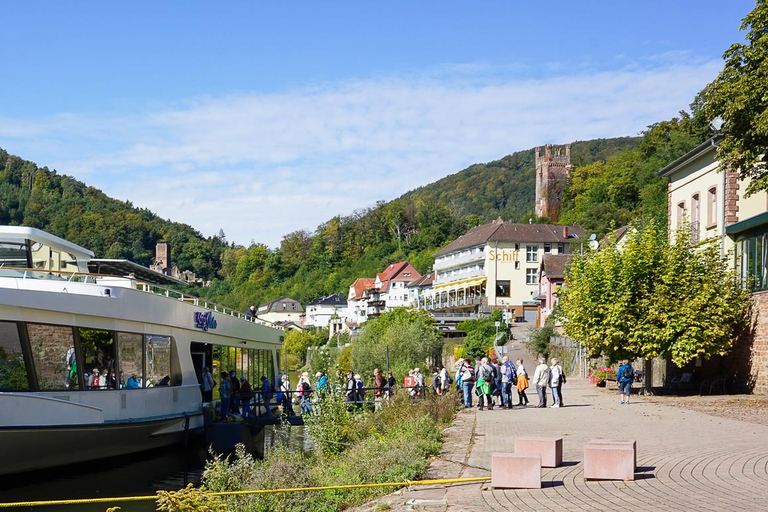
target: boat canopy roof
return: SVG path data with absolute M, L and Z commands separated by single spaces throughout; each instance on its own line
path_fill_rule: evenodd
M 169 286 L 188 285 L 185 281 L 161 273 L 134 262 L 123 259 L 91 259 L 88 263 L 88 268 L 90 272 L 98 274 L 105 274 L 124 277 L 132 276 L 138 280 L 160 285 Z
M 43 244 L 53 248 L 70 254 L 79 260 L 87 261 L 93 258 L 94 254 L 93 252 L 80 246 L 56 236 L 36 228 L 21 226 L 0 226 L 0 242 L 25 243 L 29 240 Z

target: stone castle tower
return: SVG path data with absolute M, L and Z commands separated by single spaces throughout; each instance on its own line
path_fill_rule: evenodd
M 161 241 L 156 244 L 156 250 L 155 263 L 149 266 L 151 269 L 166 275 L 171 275 L 171 252 L 170 243 L 163 241 Z
M 536 182 L 535 214 L 539 217 L 546 217 L 553 223 L 557 222 L 561 209 L 561 196 L 566 184 L 566 180 L 571 170 L 570 144 L 553 149 L 551 143 L 544 146 L 544 156 L 541 155 L 541 147 L 535 148 Z

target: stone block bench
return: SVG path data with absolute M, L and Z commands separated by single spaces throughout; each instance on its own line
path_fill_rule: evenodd
M 615 480 L 634 480 L 634 474 L 636 467 L 636 441 L 631 440 L 592 439 L 585 445 L 584 456 L 584 479 Z
M 542 467 L 553 468 L 558 467 L 562 464 L 563 442 L 562 438 L 548 437 L 519 437 L 515 439 L 515 453 L 536 453 L 540 454 Z
M 537 453 L 492 453 L 492 476 L 491 487 L 498 488 L 537 489 L 541 489 L 541 456 Z

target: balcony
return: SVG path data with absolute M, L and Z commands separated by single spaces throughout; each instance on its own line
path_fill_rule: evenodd
M 441 259 L 436 259 L 432 269 L 438 272 L 442 270 L 463 266 L 472 263 L 481 262 L 485 260 L 485 250 L 478 252 L 471 252 L 470 254 L 466 254 L 454 257 L 448 257 Z

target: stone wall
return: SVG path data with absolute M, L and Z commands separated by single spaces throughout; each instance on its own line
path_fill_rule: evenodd
M 748 351 L 743 354 L 750 361 L 750 379 L 754 394 L 768 395 L 768 291 L 758 292 L 753 294 L 753 317 L 751 335 L 751 343 L 749 344 Z

